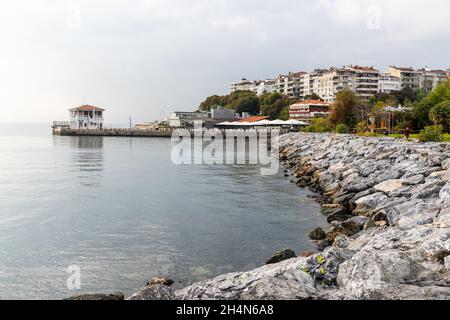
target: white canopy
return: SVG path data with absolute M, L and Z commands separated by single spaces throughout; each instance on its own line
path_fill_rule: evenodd
M 272 125 L 286 125 L 285 121 L 278 119 L 277 120 L 271 121 L 270 125 L 271 124 Z
M 266 120 L 262 120 L 254 123 L 253 125 L 256 126 L 262 126 L 269 125 L 273 122 L 272 121 L 265 119 Z
M 285 121 L 285 124 L 288 125 L 308 125 L 308 123 L 301 121 L 293 119 L 291 120 Z

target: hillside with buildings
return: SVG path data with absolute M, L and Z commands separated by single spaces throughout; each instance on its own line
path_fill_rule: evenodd
M 420 69 L 415 69 L 411 67 L 404 67 L 390 66 L 385 72 L 381 72 L 373 67 L 353 66 L 351 65 L 340 68 L 332 67 L 328 69 L 317 69 L 311 72 L 291 72 L 286 75 L 280 75 L 276 78 L 263 80 L 249 80 L 245 78 L 238 82 L 230 84 L 230 92 L 241 91 L 251 91 L 259 96 L 265 93 L 270 93 L 277 92 L 292 98 L 301 99 L 306 99 L 315 94 L 319 96 L 325 102 L 335 102 L 337 93 L 347 88 L 351 90 L 359 97 L 363 100 L 367 100 L 371 97 L 378 93 L 389 93 L 406 88 L 417 89 L 422 89 L 426 92 L 430 92 L 436 87 L 438 83 L 450 77 L 450 69 L 446 70 L 434 70 L 428 67 Z

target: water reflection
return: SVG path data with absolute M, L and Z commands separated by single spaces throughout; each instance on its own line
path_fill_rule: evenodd
M 101 179 L 104 163 L 104 159 L 103 148 L 104 144 L 103 137 L 83 137 L 70 137 L 70 146 L 75 151 L 71 154 L 70 163 L 71 171 L 76 172 L 78 180 L 82 186 L 93 187 L 101 187 Z

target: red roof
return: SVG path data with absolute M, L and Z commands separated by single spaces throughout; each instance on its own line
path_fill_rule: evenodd
M 82 105 L 82 106 L 75 108 L 69 109 L 69 111 L 95 111 L 102 112 L 106 110 L 101 108 L 100 108 L 90 105 Z
M 271 117 L 267 116 L 251 116 L 253 117 L 249 117 L 236 121 L 239 122 L 247 122 L 251 123 L 260 121 L 265 120 Z

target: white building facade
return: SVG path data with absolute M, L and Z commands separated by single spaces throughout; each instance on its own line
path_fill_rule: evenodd
M 89 105 L 85 105 L 75 108 L 69 110 L 70 114 L 70 128 L 73 129 L 92 130 L 99 129 L 103 129 L 103 117 L 104 109 Z
M 388 73 L 382 73 L 379 78 L 378 87 L 378 92 L 383 93 L 390 93 L 401 90 L 401 85 L 400 78 L 398 77 L 393 76 Z
M 239 82 L 230 84 L 229 89 L 230 93 L 232 93 L 236 91 L 255 91 L 256 86 L 254 81 L 252 81 L 248 80 L 244 78 Z

